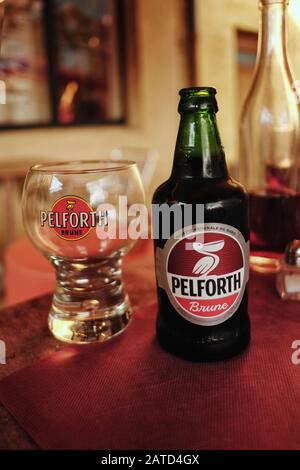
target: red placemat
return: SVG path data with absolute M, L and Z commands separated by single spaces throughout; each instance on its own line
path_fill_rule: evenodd
M 242 355 L 230 361 L 211 364 L 190 363 L 173 357 L 159 348 L 154 336 L 155 306 L 137 312 L 131 325 L 122 335 L 108 343 L 83 347 L 68 347 L 2 380 L 0 384 L 0 399 L 40 447 L 46 449 L 259 449 L 300 449 L 300 367 L 291 362 L 292 342 L 300 337 L 300 311 L 298 302 L 281 302 L 273 287 L 273 279 L 256 276 L 252 279 L 250 292 L 253 339 L 250 349 Z

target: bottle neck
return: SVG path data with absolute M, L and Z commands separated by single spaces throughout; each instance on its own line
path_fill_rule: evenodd
M 268 4 L 261 3 L 261 13 L 259 39 L 258 54 L 258 70 L 267 70 L 271 67 L 277 66 L 286 68 L 289 71 L 286 42 L 286 15 L 287 1 L 282 1 Z
M 226 164 L 224 151 L 222 145 L 217 125 L 215 112 L 209 109 L 204 109 L 200 111 L 189 113 L 183 113 L 181 117 L 176 145 L 172 173 L 171 177 L 180 178 L 189 178 L 228 179 L 228 172 Z

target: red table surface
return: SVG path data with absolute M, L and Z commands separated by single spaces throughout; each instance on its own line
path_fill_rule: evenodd
M 0 398 L 40 448 L 127 449 L 300 449 L 300 367 L 292 363 L 292 343 L 300 337 L 300 311 L 298 302 L 281 302 L 275 290 L 273 277 L 252 275 L 250 282 L 250 310 L 252 322 L 252 342 L 248 351 L 234 360 L 210 364 L 197 364 L 178 359 L 161 350 L 156 342 L 154 333 L 155 309 L 145 307 L 155 300 L 153 268 L 150 258 L 133 262 L 126 275 L 128 287 L 135 305 L 139 307 L 132 324 L 124 334 L 107 344 L 91 346 L 86 349 L 60 346 L 47 332 L 46 320 L 49 297 L 2 312 L 0 323 L 0 336 L 7 341 L 9 354 L 8 366 L 0 366 L 0 373 L 6 376 L 52 351 L 57 351 L 37 364 L 5 379 L 0 385 Z M 5 423 L 3 409 L 0 415 L 0 448 L 30 448 L 33 444 L 7 414 Z M 13 329 L 20 331 L 18 337 L 11 334 Z
M 4 279 L 5 285 L 5 306 L 9 306 L 26 301 L 53 291 L 55 284 L 55 274 L 54 269 L 51 264 L 32 244 L 27 238 L 21 238 L 11 243 L 6 250 L 4 255 L 5 271 L 5 275 Z M 152 255 L 152 240 L 139 240 L 134 247 L 124 259 L 125 268 L 131 262 L 139 257 L 143 253 Z

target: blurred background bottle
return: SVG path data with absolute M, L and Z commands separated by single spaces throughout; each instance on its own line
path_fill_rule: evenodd
M 261 15 L 257 61 L 253 80 L 242 111 L 240 133 L 240 150 L 241 172 L 240 178 L 249 191 L 250 197 L 251 247 L 252 252 L 251 263 L 252 268 L 264 272 L 274 271 L 277 267 L 276 254 L 283 252 L 288 242 L 300 237 L 300 180 L 299 167 L 300 159 L 299 96 L 297 84 L 292 75 L 288 61 L 286 43 L 286 12 L 289 0 L 260 0 Z

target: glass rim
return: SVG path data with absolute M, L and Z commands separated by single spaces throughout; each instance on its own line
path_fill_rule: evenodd
M 124 160 L 118 159 L 114 160 L 106 159 L 90 159 L 88 160 L 82 160 L 60 161 L 47 162 L 33 165 L 29 168 L 29 172 L 35 172 L 49 174 L 77 174 L 100 173 L 108 172 L 123 171 L 133 167 L 137 166 L 136 162 L 131 160 Z M 83 169 L 77 168 L 72 168 L 72 165 L 82 165 Z M 84 167 L 89 165 L 93 167 L 84 169 Z

